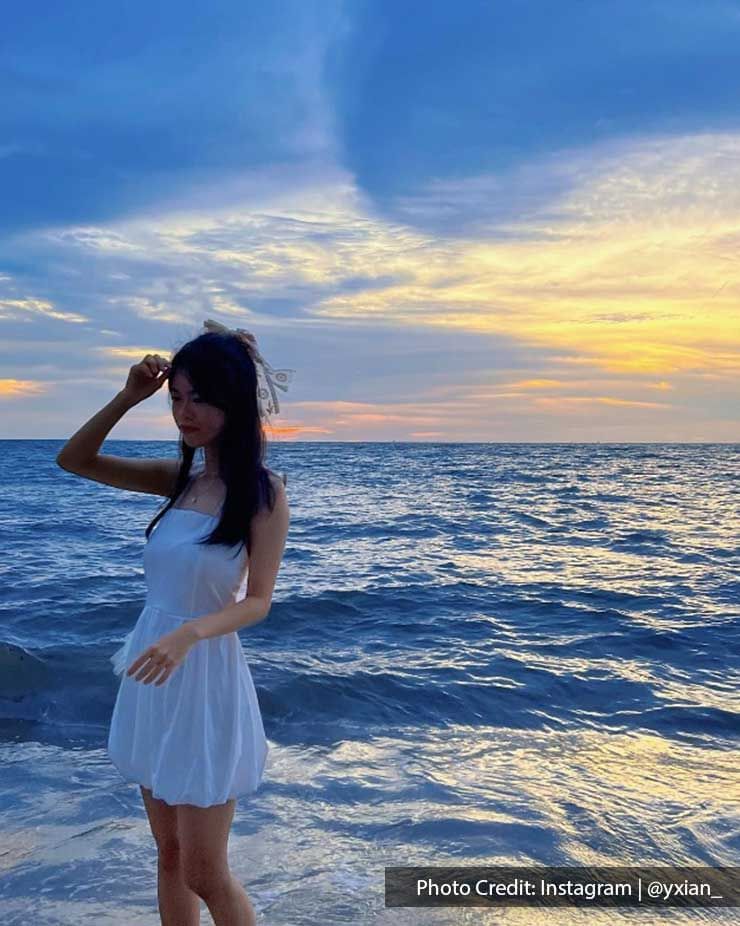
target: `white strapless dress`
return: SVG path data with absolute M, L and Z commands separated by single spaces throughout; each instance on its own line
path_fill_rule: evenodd
M 259 703 L 249 667 L 236 632 L 198 641 L 164 684 L 138 682 L 124 672 L 147 647 L 185 621 L 217 611 L 244 597 L 246 586 L 246 549 L 221 545 L 197 545 L 196 541 L 207 535 L 217 523 L 217 517 L 193 509 L 172 507 L 155 526 L 143 551 L 147 598 L 134 626 L 112 658 L 115 673 L 122 676 L 113 711 L 107 746 L 108 756 L 126 781 L 143 785 L 168 804 L 189 803 L 205 808 L 256 791 L 262 779 L 268 751 Z

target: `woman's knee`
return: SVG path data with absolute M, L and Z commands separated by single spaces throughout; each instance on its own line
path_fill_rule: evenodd
M 193 853 L 186 853 L 181 860 L 183 878 L 188 888 L 197 894 L 203 899 L 217 895 L 231 887 L 232 879 L 226 860 L 218 861 L 206 858 L 197 851 Z
M 227 849 L 229 829 L 234 812 L 235 800 L 232 799 L 224 804 L 206 808 L 182 804 L 178 809 L 178 835 L 181 843 L 183 875 L 188 886 L 204 899 L 228 889 L 233 884 L 229 870 Z

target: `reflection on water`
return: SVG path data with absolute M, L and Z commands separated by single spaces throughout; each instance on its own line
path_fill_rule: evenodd
M 271 748 L 264 784 L 255 795 L 238 803 L 229 848 L 231 864 L 267 924 L 282 926 L 322 923 L 455 924 L 486 921 L 517 924 L 651 922 L 735 922 L 731 910 L 527 909 L 383 909 L 384 865 L 738 865 L 739 593 L 737 566 L 739 448 L 730 446 L 398 445 L 281 445 L 277 470 L 290 472 L 291 532 L 270 618 L 241 635 L 259 695 Z M 137 787 L 121 782 L 104 749 L 117 681 L 107 661 L 135 620 L 146 593 L 141 566 L 142 532 L 158 502 L 58 473 L 45 443 L 16 442 L 0 461 L 7 498 L 13 500 L 8 541 L 13 569 L 6 574 L 4 644 L 0 644 L 0 766 L 3 780 L 0 891 L 5 923 L 49 923 L 157 923 L 155 848 Z M 37 455 L 38 482 L 30 499 L 14 482 L 19 453 Z M 167 455 L 171 448 L 126 444 L 122 452 Z

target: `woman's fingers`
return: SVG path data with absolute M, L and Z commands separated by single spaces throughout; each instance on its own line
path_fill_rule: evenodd
M 139 675 L 141 679 L 147 679 L 159 673 L 170 662 L 166 657 L 150 655 L 140 671 Z
M 162 664 L 148 664 L 150 665 L 145 665 L 135 677 L 135 680 L 147 684 L 159 676 L 162 671 L 167 667 Z
M 168 372 L 170 364 L 157 354 L 153 355 L 147 354 L 143 360 L 150 372 L 152 376 L 156 376 L 161 372 Z
M 151 660 L 154 654 L 154 650 L 149 648 L 138 656 L 136 660 L 130 665 L 127 671 L 127 676 L 135 676 L 137 681 L 146 673 L 151 666 Z
M 164 684 L 177 668 L 182 660 L 179 656 L 173 655 L 165 648 L 171 644 L 167 641 L 160 646 L 159 641 L 143 651 L 128 668 L 126 673 L 127 677 L 133 677 L 135 681 L 149 684 L 153 682 L 158 686 Z
M 157 665 L 141 680 L 143 684 L 148 684 L 152 682 L 160 676 L 163 671 L 166 671 L 166 667 L 161 665 Z
M 156 679 L 160 679 L 155 684 L 162 684 L 169 676 L 173 667 L 169 658 L 159 662 L 155 662 L 152 655 L 144 653 L 129 669 L 128 675 L 133 675 L 135 681 L 145 684 L 149 684 Z M 137 663 L 141 663 L 133 673 L 131 670 Z M 162 672 L 166 674 L 161 678 L 159 677 Z

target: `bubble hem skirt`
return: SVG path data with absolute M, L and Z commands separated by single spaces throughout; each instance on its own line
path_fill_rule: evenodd
M 171 614 L 147 603 L 121 646 L 110 659 L 115 674 L 122 677 L 113 711 L 107 745 L 108 756 L 126 781 L 151 789 L 153 796 L 171 805 L 185 803 L 207 808 L 255 792 L 262 781 L 268 750 L 258 699 L 251 674 L 236 631 L 194 643 L 184 660 L 163 685 L 140 683 L 124 672 L 151 644 L 189 618 Z

